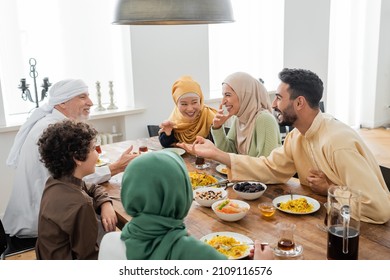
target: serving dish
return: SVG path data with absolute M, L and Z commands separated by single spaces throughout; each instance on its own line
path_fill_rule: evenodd
M 206 235 L 200 238 L 201 241 L 205 242 L 211 246 L 213 246 L 209 244 L 209 241 L 218 236 L 221 236 L 232 237 L 237 241 L 247 247 L 242 253 L 236 256 L 230 256 L 224 252 L 223 247 L 219 251 L 224 254 L 230 259 L 240 259 L 244 258 L 248 256 L 250 252 L 250 249 L 253 248 L 253 245 L 246 245 L 249 244 L 254 244 L 253 240 L 246 236 L 238 233 L 232 232 L 215 232 Z
M 217 201 L 225 199 L 227 195 L 227 191 L 222 188 L 212 187 L 201 187 L 194 190 L 193 191 L 194 200 L 200 205 L 206 207 L 211 207 L 212 204 Z
M 233 187 L 234 192 L 240 197 L 246 200 L 253 200 L 257 199 L 263 195 L 267 188 L 267 187 L 264 183 L 252 181 L 247 181 L 245 182 L 237 182 Z
M 192 171 L 188 173 L 191 180 L 191 184 L 193 189 L 195 189 L 201 187 L 207 186 L 209 185 L 218 183 L 220 181 L 215 177 L 213 176 L 203 172 Z
M 109 163 L 109 159 L 104 157 L 99 157 L 97 163 L 95 165 L 96 167 L 100 167 L 108 164 Z
M 227 175 L 228 174 L 227 170 L 227 166 L 223 164 L 220 164 L 216 166 L 216 171 L 224 175 Z
M 244 218 L 248 212 L 250 208 L 249 204 L 241 200 L 231 199 L 224 199 L 226 200 L 217 201 L 212 204 L 212 209 L 219 219 L 230 222 L 238 221 Z
M 286 195 L 280 196 L 275 198 L 272 202 L 277 209 L 283 212 L 291 214 L 300 215 L 310 214 L 315 212 L 319 210 L 320 206 L 320 203 L 316 200 L 312 198 L 307 196 L 299 195 L 293 194 L 295 195 Z M 299 212 L 291 211 L 283 209 L 280 208 L 280 203 L 285 203 L 291 200 L 299 199 L 300 198 L 304 198 L 306 199 L 308 203 L 313 205 L 313 207 L 310 211 L 304 212 Z
M 164 148 L 165 151 L 170 151 L 174 152 L 179 155 L 181 156 L 182 155 L 185 153 L 185 150 L 181 148 L 176 147 L 173 147 L 169 148 Z

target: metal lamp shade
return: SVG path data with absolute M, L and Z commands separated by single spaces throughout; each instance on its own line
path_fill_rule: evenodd
M 232 8 L 230 0 L 119 0 L 116 8 L 114 21 L 113 24 L 124 25 L 173 25 L 196 24 L 204 24 L 225 23 L 234 22 Z

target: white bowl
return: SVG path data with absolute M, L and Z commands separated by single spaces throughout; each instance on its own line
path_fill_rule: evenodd
M 217 210 L 217 208 L 221 202 L 225 201 L 226 200 L 218 201 L 214 202 L 211 207 L 216 215 L 222 220 L 231 222 L 240 220 L 245 217 L 248 212 L 250 208 L 250 205 L 246 202 L 240 200 L 230 199 L 229 199 L 231 202 L 237 204 L 240 208 L 244 208 L 245 210 L 241 212 L 237 213 L 224 213 Z
M 196 202 L 202 206 L 207 207 L 211 207 L 212 204 L 217 201 L 222 200 L 227 196 L 227 192 L 223 188 L 211 187 L 201 187 L 194 190 L 193 191 L 193 195 Z M 218 198 L 212 197 L 212 193 L 216 194 L 219 193 L 221 194 Z M 202 195 L 205 195 L 209 193 L 211 196 L 210 195 L 202 197 Z M 200 194 L 201 196 L 198 195 Z
M 265 191 L 266 191 L 267 187 L 264 183 L 252 181 L 248 181 L 246 182 L 238 182 L 233 186 L 233 190 L 238 194 L 238 196 L 246 200 L 253 200 L 257 199 L 262 196 Z M 257 188 L 262 188 L 262 190 L 258 190 L 254 192 L 246 192 L 238 190 L 238 184 L 246 184 L 244 183 L 248 183 L 252 185 L 255 184 Z

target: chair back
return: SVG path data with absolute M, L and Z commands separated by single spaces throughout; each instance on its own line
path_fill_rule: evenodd
M 388 168 L 384 166 L 380 166 L 381 171 L 386 184 L 390 192 L 390 168 Z
M 100 244 L 99 251 L 98 260 L 126 260 L 126 247 L 124 241 L 122 241 L 120 237 L 122 232 L 118 231 L 114 231 L 116 232 L 111 232 L 107 233 L 104 235 Z
M 151 137 L 158 136 L 158 132 L 160 128 L 158 125 L 147 125 L 148 133 L 149 133 L 149 137 Z
M 0 251 L 1 259 L 5 259 L 5 252 L 7 248 L 7 237 L 2 223 L 0 219 Z

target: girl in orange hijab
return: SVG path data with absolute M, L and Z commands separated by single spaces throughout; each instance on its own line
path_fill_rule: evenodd
M 200 85 L 189 76 L 183 76 L 174 82 L 172 89 L 172 95 L 175 105 L 175 107 L 168 120 L 165 121 L 160 124 L 159 139 L 162 146 L 167 147 L 173 146 L 178 142 L 182 142 L 190 144 L 195 141 L 196 136 L 208 137 L 210 133 L 210 130 L 216 110 L 204 104 L 204 97 Z

